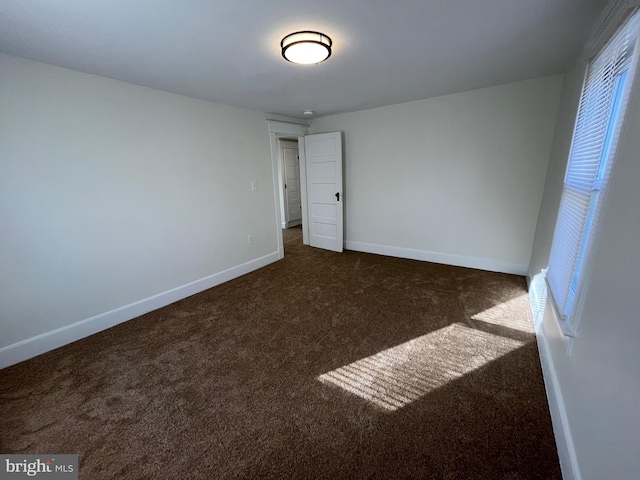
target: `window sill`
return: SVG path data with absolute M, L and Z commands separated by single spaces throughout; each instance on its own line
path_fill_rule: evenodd
M 547 305 L 553 317 L 552 323 L 557 327 L 558 334 L 565 346 L 567 355 L 570 356 L 576 334 L 574 329 L 567 320 L 562 319 L 549 288 L 546 276 L 546 269 L 543 269 L 540 273 L 534 276 L 531 282 L 530 289 L 530 302 L 536 334 L 543 326 Z M 547 313 L 547 316 L 552 316 Z

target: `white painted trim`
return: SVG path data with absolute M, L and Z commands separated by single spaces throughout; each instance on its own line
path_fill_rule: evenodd
M 564 480 L 581 480 L 581 476 L 577 458 L 568 420 L 566 408 L 563 398 L 559 382 L 544 329 L 544 323 L 536 335 L 546 391 L 558 454 L 563 477 Z
M 301 195 L 302 222 L 303 244 L 305 245 L 309 245 L 309 224 L 308 220 L 309 218 L 307 200 L 307 184 L 306 161 L 306 151 L 305 136 L 298 136 L 299 154 L 299 163 Z
M 604 48 L 606 44 L 615 34 L 615 33 L 631 15 L 634 10 L 640 7 L 640 0 L 609 0 L 604 8 L 593 29 L 591 32 L 583 51 L 582 58 L 585 61 L 591 58 Z
M 544 312 L 547 301 L 548 295 L 546 283 L 546 273 L 547 269 L 542 269 L 539 273 L 532 278 L 528 283 L 530 307 L 534 324 L 534 328 L 536 333 L 539 331 L 544 319 Z
M 5 347 L 0 349 L 0 369 L 5 368 L 76 341 L 104 330 L 213 287 L 268 265 L 282 258 L 280 251 L 272 253 L 206 277 L 118 308 L 36 336 Z
M 291 135 L 295 136 L 300 135 L 306 135 L 308 131 L 309 125 L 286 122 L 271 120 L 267 120 L 270 133 L 273 133 L 283 135 Z
M 281 115 L 275 114 L 265 114 L 265 121 L 275 122 L 279 122 L 291 124 L 296 124 L 300 125 L 309 126 L 312 120 L 304 120 L 299 118 Z
M 518 264 L 483 258 L 470 257 L 399 247 L 373 244 L 351 241 L 345 241 L 345 248 L 349 250 L 424 261 L 449 265 L 465 267 L 524 276 L 527 273 L 528 265 Z

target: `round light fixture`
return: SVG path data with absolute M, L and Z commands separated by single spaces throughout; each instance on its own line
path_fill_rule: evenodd
M 311 31 L 300 31 L 288 35 L 283 38 L 281 42 L 282 56 L 288 61 L 293 63 L 306 65 L 311 64 L 316 64 L 322 62 L 331 56 L 331 52 L 332 41 L 328 36 L 319 32 Z

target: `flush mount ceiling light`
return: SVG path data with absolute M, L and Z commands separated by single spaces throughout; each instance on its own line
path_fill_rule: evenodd
M 331 56 L 331 52 L 332 40 L 326 35 L 319 32 L 311 31 L 300 31 L 288 35 L 283 38 L 281 42 L 282 56 L 290 62 L 304 65 L 315 64 L 322 62 Z

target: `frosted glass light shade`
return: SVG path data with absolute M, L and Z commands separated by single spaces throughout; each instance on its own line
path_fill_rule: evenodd
M 293 63 L 306 65 L 319 63 L 327 59 L 331 54 L 332 40 L 327 36 L 319 32 L 307 31 L 301 31 L 288 35 L 281 40 L 282 55 L 285 59 Z

